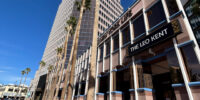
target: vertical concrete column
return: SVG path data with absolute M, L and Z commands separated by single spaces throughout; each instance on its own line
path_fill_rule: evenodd
M 188 80 L 189 80 L 187 76 L 186 71 L 183 60 L 182 59 L 181 53 L 177 45 L 177 42 L 175 38 L 173 38 L 173 42 L 176 54 L 177 54 L 178 61 L 180 65 L 180 67 L 183 77 L 187 92 L 188 92 L 189 99 L 192 100 L 193 100 L 193 98 L 191 90 L 188 84 L 189 83 Z M 170 21 L 169 16 L 170 18 L 169 13 L 167 7 L 167 5 L 165 1 L 166 0 L 161 0 L 164 10 L 165 15 L 167 19 L 167 22 L 170 23 Z
M 103 72 L 105 72 L 104 68 L 105 70 L 105 59 L 104 59 L 106 55 L 105 51 L 106 53 L 106 45 L 104 41 L 103 46 L 103 60 L 102 58 L 103 62 Z
M 120 63 L 118 64 L 122 65 L 122 33 L 120 29 L 119 32 L 119 58 L 120 62 L 119 60 Z
M 113 84 L 112 71 L 112 59 L 113 45 L 113 37 L 111 35 L 110 44 L 110 82 L 109 86 L 110 84 L 109 89 L 109 95 L 111 95 L 111 91 L 113 91 L 113 86 L 112 88 Z M 112 100 L 112 96 L 109 96 L 109 99 Z
M 87 58 L 87 52 L 85 52 L 82 57 L 82 65 L 80 69 L 80 79 L 78 80 L 82 81 L 83 77 L 83 73 L 84 74 L 82 70 L 83 68 L 84 72 L 87 65 L 87 61 L 86 56 Z M 80 95 L 80 91 L 82 87 L 81 88 L 81 84 L 79 84 L 79 87 L 78 92 L 79 90 L 78 95 Z
M 135 89 L 134 90 L 138 88 L 137 77 L 137 72 L 136 74 L 137 69 L 134 61 L 134 57 L 132 57 L 132 68 L 133 66 L 132 70 L 133 68 L 133 73 L 134 87 Z M 134 37 L 133 26 L 131 20 L 129 20 L 130 32 L 131 40 L 131 44 L 135 43 L 134 42 Z M 135 91 L 132 91 L 132 88 L 130 92 L 130 96 L 131 98 L 129 99 L 134 100 L 138 100 L 138 95 L 137 91 L 133 92 Z
M 97 90 L 98 81 L 98 76 L 97 78 L 98 74 L 99 66 L 100 52 L 99 53 L 100 49 L 99 47 L 97 50 L 97 63 L 96 70 L 95 83 L 95 93 L 94 97 L 95 95 L 94 100 L 97 100 L 97 94 L 96 96 L 98 89 Z M 89 74 L 87 77 L 87 81 L 88 83 L 89 78 Z M 87 83 L 87 88 L 88 88 L 88 84 Z M 90 49 L 90 51 L 91 51 L 91 50 Z M 86 93 L 87 93 L 87 92 L 86 91 Z
M 86 75 L 87 73 L 86 78 L 85 90 L 84 95 L 88 94 L 87 93 L 88 85 L 88 81 L 87 81 L 89 77 L 88 78 L 89 74 L 89 66 L 87 66 L 89 61 L 88 62 L 90 55 L 90 49 L 88 50 L 87 51 L 86 55 L 87 55 L 85 59 L 85 66 L 84 70 L 88 71 L 87 72 Z
M 79 69 L 79 63 L 81 63 L 81 57 L 79 57 L 77 63 L 76 61 L 76 66 L 74 76 L 75 76 L 74 79 L 74 85 L 73 86 L 76 86 L 76 82 L 78 77 Z M 75 91 L 76 89 L 75 88 L 77 87 L 74 87 L 72 91 L 72 100 L 74 99 L 75 95 Z M 78 99 L 78 96 L 75 98 Z

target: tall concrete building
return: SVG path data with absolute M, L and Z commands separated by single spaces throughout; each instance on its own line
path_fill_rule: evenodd
M 62 0 L 62 1 L 59 6 L 53 25 L 49 36 L 48 40 L 42 59 L 46 64 L 46 66 L 42 67 L 40 67 L 36 73 L 34 80 L 31 82 L 35 85 L 33 85 L 31 90 L 35 90 L 39 81 L 40 77 L 46 75 L 47 73 L 47 69 L 49 65 L 55 65 L 55 64 L 57 57 L 56 49 L 59 47 L 63 47 L 65 39 L 66 34 L 67 32 L 65 31 L 66 21 L 70 18 L 68 17 L 73 16 L 77 18 L 79 17 L 79 11 L 77 11 L 75 4 L 75 0 Z M 105 30 L 123 13 L 123 8 L 120 3 L 120 0 L 100 0 L 99 21 L 98 28 L 99 26 L 98 34 L 100 35 Z M 93 28 L 94 20 L 95 4 L 96 0 L 91 0 L 91 10 L 84 13 L 80 31 L 79 41 L 78 48 L 78 56 L 82 54 L 91 44 L 92 40 Z M 71 49 L 73 41 L 73 38 L 71 37 L 68 42 L 67 53 L 67 57 L 66 66 L 67 68 L 67 63 L 70 56 Z

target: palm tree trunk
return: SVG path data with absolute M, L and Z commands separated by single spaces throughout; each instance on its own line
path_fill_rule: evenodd
M 49 100 L 53 100 L 55 88 L 56 88 L 57 81 L 57 77 L 59 72 L 59 64 L 60 66 L 59 61 L 61 57 L 59 54 L 58 57 L 56 64 L 57 69 L 56 74 L 57 75 L 54 74 L 52 78 L 53 80 L 53 82 L 50 89 L 51 89 L 50 92 L 50 94 L 48 98 L 46 99 Z
M 61 71 L 59 72 L 61 72 L 59 76 L 61 77 L 59 77 L 58 86 L 57 87 L 55 96 L 57 96 L 59 91 L 59 87 L 61 83 L 61 80 L 63 76 L 62 73 L 65 67 L 66 58 L 67 54 L 67 45 L 68 47 L 67 43 L 68 45 L 69 33 L 70 32 L 69 30 L 65 38 L 64 48 L 63 52 L 64 50 L 64 58 L 62 62 Z M 58 77 L 58 76 L 57 75 L 57 77 Z
M 67 86 L 68 81 L 69 77 L 70 74 L 69 74 L 71 70 L 71 66 L 69 66 L 69 62 L 71 62 L 73 57 L 71 55 L 73 54 L 74 50 L 74 41 L 73 43 L 71 51 L 70 56 L 68 63 L 67 70 L 66 68 L 65 78 L 64 85 L 62 90 L 61 99 L 59 100 L 64 100 Z M 76 35 L 75 33 L 73 40 L 75 40 Z
M 53 73 L 51 73 L 48 78 L 48 81 L 51 77 L 51 82 L 48 82 L 47 88 L 45 88 L 45 91 L 47 91 L 45 95 L 44 94 L 45 98 L 41 100 L 49 100 L 49 96 L 47 96 L 51 93 L 50 89 L 51 91 L 51 87 L 53 84 Z M 50 77 L 50 75 L 51 75 L 51 76 Z
M 81 4 L 80 14 L 78 22 L 76 29 L 75 35 L 76 34 L 77 34 L 74 41 L 74 46 L 73 44 L 74 48 L 74 51 L 72 55 L 69 56 L 73 56 L 72 58 L 72 62 L 67 63 L 70 65 L 68 66 L 71 66 L 71 70 L 69 80 L 69 84 L 67 90 L 67 100 L 71 100 L 72 98 L 72 94 L 74 87 L 73 82 L 74 84 L 74 78 L 75 68 L 77 55 L 78 45 L 79 38 L 80 32 L 81 23 L 83 16 L 84 8 L 85 4 L 85 0 L 82 0 L 82 6 Z
M 22 90 L 21 88 L 20 95 L 19 100 L 20 100 L 23 88 L 24 88 L 24 85 L 26 81 L 28 75 L 27 73 L 24 81 L 24 84 L 22 86 Z
M 47 74 L 45 89 L 44 90 L 44 94 L 42 100 L 45 100 L 46 98 L 47 93 L 48 89 L 48 87 L 49 83 L 48 85 L 49 79 L 48 80 L 49 76 L 50 73 Z
M 67 99 L 65 100 L 71 100 L 72 98 L 72 94 L 74 86 L 73 87 L 74 76 L 75 68 L 77 53 L 78 45 L 80 30 L 82 18 L 83 17 L 84 5 L 85 4 L 82 4 L 80 12 L 80 14 L 78 22 L 76 29 L 74 38 L 71 52 L 70 57 L 70 59 L 68 63 L 68 66 L 67 67 L 69 68 L 68 72 L 70 73 L 66 73 L 66 77 L 64 85 L 62 93 L 61 100 L 64 100 L 66 91 L 66 87 L 67 89 Z M 86 1 L 84 0 L 82 0 L 83 3 Z M 70 84 L 67 84 L 68 83 Z
M 89 80 L 87 81 L 89 81 L 88 88 L 88 93 L 86 93 L 87 95 L 87 100 L 94 100 L 95 94 L 95 84 L 96 68 L 96 60 L 97 50 L 97 46 L 98 30 L 98 25 L 99 9 L 99 0 L 96 0 L 95 11 L 94 23 L 93 36 L 91 51 L 91 61 L 89 62 L 91 62 L 90 66 L 91 64 L 89 76 Z
M 22 74 L 20 81 L 18 89 L 20 87 L 22 79 L 23 79 L 23 75 Z M 19 91 L 18 90 L 15 96 L 16 99 L 17 94 L 18 96 Z

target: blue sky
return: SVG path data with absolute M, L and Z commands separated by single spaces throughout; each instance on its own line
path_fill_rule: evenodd
M 32 71 L 30 73 L 28 76 L 26 84 L 29 84 L 31 79 L 34 78 L 35 71 L 37 70 L 39 65 L 39 61 L 41 60 L 46 43 L 55 17 L 58 6 L 60 4 L 61 0 L 0 0 L 0 84 L 7 84 L 11 83 L 14 84 L 17 80 L 19 84 L 19 82 L 21 75 L 21 71 L 27 67 L 30 67 Z M 134 0 L 122 0 L 122 5 L 127 8 L 133 1 Z

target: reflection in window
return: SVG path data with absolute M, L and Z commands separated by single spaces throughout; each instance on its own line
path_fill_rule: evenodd
M 149 61 L 147 60 L 149 62 L 143 62 L 143 63 L 138 65 L 137 67 L 139 82 L 139 87 L 142 88 L 144 87 L 153 89 L 155 84 L 156 84 L 155 79 L 159 77 L 163 77 L 170 79 L 171 82 L 169 83 L 173 84 L 178 83 L 183 83 L 183 80 L 179 64 L 178 63 L 178 59 L 177 59 L 175 51 L 171 51 L 167 53 L 166 56 L 160 57 L 160 58 Z M 164 80 L 164 79 L 160 81 L 166 82 L 164 81 L 168 81 L 170 80 Z M 150 57 L 149 59 L 151 59 Z
M 133 22 L 134 36 L 135 37 L 136 37 L 140 35 L 145 32 L 144 18 L 142 14 L 141 16 L 140 16 L 134 21 Z
M 157 3 L 147 11 L 147 15 L 149 23 L 149 27 L 151 28 L 156 25 L 162 21 L 166 19 L 165 16 L 165 15 L 161 1 L 160 1 Z
M 200 65 L 197 58 L 192 45 L 188 45 L 181 48 L 181 49 L 185 63 L 189 76 L 189 77 L 191 81 L 200 81 Z
M 97 92 L 102 93 L 104 93 L 104 100 L 108 100 L 106 98 L 108 97 L 106 95 L 109 90 L 109 75 L 105 75 L 107 76 L 100 77 L 99 80 L 99 91 Z
M 167 56 L 168 65 L 170 70 L 171 75 L 172 83 L 183 83 L 184 82 L 182 76 L 181 70 L 178 62 L 178 59 L 177 59 L 175 51 L 172 51 L 168 53 Z
M 75 88 L 75 96 L 79 95 L 78 94 L 78 91 L 79 85 L 80 84 L 76 83 Z
M 174 14 L 179 11 L 176 1 L 177 0 L 165 0 L 167 4 L 168 10 L 170 16 Z
M 114 44 L 114 51 L 118 49 L 119 49 L 119 35 L 118 35 L 113 38 Z
M 198 5 L 200 5 L 200 1 L 198 0 L 190 0 L 184 7 L 185 11 L 191 26 L 193 30 L 195 36 L 199 45 L 200 45 L 200 8 L 198 8 Z
M 110 53 L 110 43 L 109 39 L 106 43 L 106 55 L 107 57 Z
M 83 81 L 81 83 L 80 95 L 85 95 L 85 89 L 86 83 L 87 82 Z
M 114 72 L 113 77 L 114 75 L 113 79 L 115 80 L 114 85 L 114 90 L 117 91 L 122 91 L 123 93 L 123 100 L 130 100 L 130 94 L 129 96 L 130 92 L 127 90 L 132 89 L 134 89 L 133 70 L 131 66 L 130 67 L 124 70 L 120 71 Z
M 130 40 L 130 29 L 128 25 L 127 27 L 126 27 L 122 30 L 123 44 L 123 45 L 129 42 Z
M 101 46 L 100 49 L 100 60 L 104 59 L 103 58 L 103 51 L 104 47 L 103 49 L 104 46 Z

